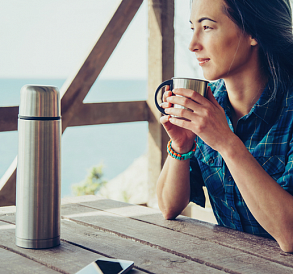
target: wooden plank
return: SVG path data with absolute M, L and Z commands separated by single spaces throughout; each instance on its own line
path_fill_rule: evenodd
M 19 107 L 17 106 L 13 106 L 9 107 L 0 107 L 0 132 L 11 131 L 17 130 L 18 118 Z
M 195 237 L 206 240 L 251 254 L 260 257 L 286 265 L 293 267 L 293 255 L 282 252 L 276 242 L 272 240 L 233 230 L 212 224 L 199 221 L 188 217 L 180 216 L 175 220 L 169 221 L 163 219 L 160 210 L 129 204 L 117 201 L 110 200 L 92 195 L 82 196 L 62 199 L 63 204 L 78 203 L 84 206 L 112 213 L 117 215 L 135 219 L 150 223 L 159 226 L 176 231 Z M 13 213 L 14 207 L 6 207 L 6 211 L 5 208 L 0 209 L 0 215 Z
M 25 274 L 38 273 L 46 273 L 50 274 L 57 273 L 63 273 L 49 268 L 48 267 L 37 262 L 31 260 L 10 250 L 8 250 L 0 244 L 1 271 L 0 269 L 1 274 L 2 273 L 21 273 Z
M 2 206 L 6 206 L 15 205 L 16 193 L 16 173 L 17 161 L 17 157 L 16 157 L 7 170 L 0 180 L 0 207 Z
M 118 233 L 122 237 L 126 237 L 131 238 L 135 241 L 147 243 L 152 246 L 158 249 L 164 250 L 186 259 L 197 261 L 218 269 L 227 270 L 231 273 L 292 273 L 292 267 L 293 257 L 289 253 L 286 258 L 286 262 L 276 261 L 272 261 L 257 255 L 211 241 L 207 238 L 201 238 L 190 235 L 143 221 L 138 222 L 136 219 L 122 217 L 117 214 L 112 213 L 107 210 L 98 212 L 95 208 L 76 204 L 62 206 L 62 215 L 71 220 L 87 224 L 99 230 L 103 229 L 112 233 Z M 116 208 L 113 204 L 108 204 L 108 208 Z M 127 204 L 124 209 L 127 212 L 130 206 Z M 180 226 L 184 226 L 185 222 L 181 222 Z M 204 227 L 206 230 L 211 228 Z M 171 222 L 163 220 L 167 223 Z M 257 241 L 254 245 L 257 246 Z M 139 211 L 136 213 L 139 215 Z
M 77 113 L 73 117 L 68 126 L 79 126 L 88 125 L 105 124 L 127 122 L 144 121 L 148 121 L 148 106 L 146 101 L 133 101 L 129 102 L 123 102 L 101 103 L 91 103 L 83 104 Z M 0 107 L 0 132 L 11 131 L 17 130 L 18 120 L 18 113 L 19 109 L 18 105 L 13 107 Z
M 0 180 L 0 207 L 3 206 L 15 205 L 16 182 L 16 174 L 17 158 L 15 158 L 8 169 L 5 173 Z M 17 130 L 18 120 L 18 115 L 19 109 L 18 105 L 13 107 L 0 107 L 0 132 Z
M 8 232 L 9 235 L 14 235 L 15 231 L 15 225 L 0 221 L 0 233 L 1 231 L 0 250 L 1 266 L 0 273 L 28 273 L 26 274 L 34 273 L 65 273 L 59 270 L 55 267 L 51 267 L 43 263 L 38 262 L 29 258 L 29 257 L 24 254 L 22 254 L 16 250 L 14 250 L 12 245 L 15 241 L 15 236 L 12 240 L 9 236 L 9 238 L 11 241 L 11 246 L 7 246 L 2 240 L 2 237 Z M 7 212 L 11 212 L 10 210 Z
M 75 201 L 80 203 L 82 205 L 126 217 L 128 217 L 146 222 L 173 230 L 194 237 L 204 240 L 210 241 L 220 245 L 251 254 L 284 265 L 293 267 L 293 255 L 281 251 L 276 241 L 226 228 L 183 216 L 179 216 L 176 220 L 164 220 L 160 211 L 155 209 L 133 205 L 117 201 L 115 201 L 93 196 L 86 198 L 73 198 L 71 202 Z
M 77 113 L 73 117 L 68 126 L 78 126 L 89 125 L 106 124 L 127 122 L 142 121 L 148 121 L 148 109 L 147 105 L 145 101 L 134 101 L 132 102 L 124 102 L 102 103 L 91 103 L 83 104 Z
M 293 255 L 288 253 L 284 264 L 273 261 L 230 247 L 215 243 L 208 238 L 199 238 L 178 230 L 185 231 L 187 227 L 201 233 L 205 230 L 212 234 L 218 226 L 210 225 L 200 222 L 188 223 L 189 218 L 185 218 L 179 221 L 168 221 L 161 219 L 163 226 L 159 223 L 150 221 L 152 215 L 158 220 L 160 213 L 156 210 L 95 197 L 91 196 L 63 200 L 62 215 L 68 214 L 62 222 L 61 238 L 68 244 L 74 244 L 88 250 L 107 254 L 116 258 L 123 254 L 129 259 L 134 258 L 138 263 L 139 270 L 143 264 L 145 270 L 154 273 L 167 273 L 153 271 L 159 266 L 154 266 L 151 262 L 159 260 L 165 270 L 170 268 L 177 264 L 179 272 L 174 272 L 172 268 L 172 273 L 182 273 L 181 265 L 184 265 L 184 273 L 208 273 L 202 269 L 196 272 L 198 265 L 209 266 L 208 270 L 219 270 L 230 273 L 292 273 L 292 266 L 288 267 L 292 262 Z M 8 207 L 0 212 L 5 214 L 0 216 L 1 220 L 12 223 L 14 222 L 13 207 Z M 1 233 L 1 244 L 10 248 L 12 239 Z M 228 231 L 232 234 L 247 235 L 236 231 L 220 228 L 224 231 Z M 155 258 L 147 257 L 147 254 L 152 254 L 155 249 L 165 253 L 154 253 Z M 255 240 L 253 248 L 259 248 L 259 243 Z M 41 263 L 49 263 L 42 255 Z M 173 226 L 168 224 L 178 224 L 175 232 Z M 264 251 L 273 254 L 273 249 Z M 185 262 L 198 263 L 192 266 Z M 259 237 L 250 235 L 254 240 Z M 104 209 L 98 211 L 95 207 Z M 222 236 L 225 245 L 226 238 Z M 232 240 L 237 242 L 237 236 Z M 188 271 L 191 266 L 193 272 Z M 73 204 L 78 201 L 82 204 Z
M 14 214 L 16 211 L 16 206 L 3 206 L 5 207 L 0 207 L 0 216 L 5 215 L 14 215 Z
M 60 90 L 62 98 L 61 100 L 62 118 L 62 125 L 63 131 L 69 126 L 70 121 L 79 109 L 82 108 L 82 103 L 88 92 L 95 81 L 117 45 L 121 38 L 140 6 L 143 0 L 122 0 L 121 3 L 103 32 L 83 63 L 73 75 L 69 78 L 67 80 Z
M 83 226 L 85 225 L 63 221 L 62 238 L 69 242 L 76 242 L 86 248 L 100 252 L 114 258 L 122 258 L 128 260 L 134 261 L 136 267 L 141 270 L 150 273 L 223 273 L 223 272 L 205 265 L 179 257 L 174 254 L 161 250 L 146 244 L 134 241 L 132 238 L 122 237 L 118 234 L 110 233 L 106 231 L 100 230 L 95 227 Z
M 22 256 L 26 256 L 32 260 L 41 263 L 50 267 L 54 265 L 59 271 L 63 271 L 67 273 L 75 273 L 78 269 L 79 265 L 69 266 L 74 261 L 80 261 L 79 263 L 82 267 L 101 256 L 130 260 L 134 261 L 136 270 L 129 273 L 131 274 L 148 273 L 189 273 L 193 274 L 200 273 L 224 273 L 222 271 L 191 260 L 185 259 L 173 254 L 144 243 L 137 242 L 130 238 L 125 237 L 85 225 L 66 220 L 62 220 L 61 227 L 61 246 L 52 249 L 40 250 L 22 249 L 14 245 L 14 231 L 6 229 L 0 241 L 1 245 L 8 249 L 12 252 L 16 252 Z M 68 260 L 67 248 L 71 250 L 75 248 L 73 256 Z M 14 216 L 10 215 L 5 217 L 6 221 L 14 222 Z M 89 255 L 88 251 L 92 252 L 96 258 L 91 257 L 87 258 Z M 4 266 L 9 265 L 7 261 Z M 0 229 L 2 223 L 0 220 Z M 20 272 L 12 272 L 15 273 L 22 273 Z
M 174 0 L 149 0 L 148 3 L 149 7 L 148 20 L 149 37 L 148 42 L 148 99 L 147 101 L 150 109 L 149 120 L 148 151 L 148 193 L 149 197 L 148 206 L 154 206 L 157 204 L 156 195 L 156 183 L 167 155 L 166 148 L 168 140 L 169 139 L 165 131 L 159 121 L 161 114 L 157 109 L 154 103 L 154 92 L 160 83 L 174 76 Z
M 60 246 L 48 249 L 27 249 L 21 248 L 15 245 L 15 229 L 7 228 L 8 224 L 0 221 L 1 238 L 0 243 L 0 252 L 3 248 L 11 252 L 27 259 L 26 264 L 21 266 L 31 267 L 37 265 L 45 266 L 46 271 L 33 271 L 33 273 L 57 273 L 75 273 L 88 264 L 100 257 L 104 257 L 105 254 L 103 254 L 97 250 L 93 251 L 85 248 L 77 244 L 72 244 L 66 241 L 62 240 Z M 12 266 L 10 261 L 1 261 L 1 271 L 4 269 L 13 267 L 13 271 L 9 272 L 0 272 L 3 273 L 24 273 L 22 269 L 17 266 Z M 131 274 L 142 274 L 146 272 L 136 270 L 129 273 Z M 6 218 L 14 219 L 14 216 L 8 215 Z M 73 239 L 75 234 L 73 230 L 72 235 Z M 83 227 L 79 229 L 83 232 Z M 96 245 L 96 249 L 98 249 L 98 245 Z M 49 272 L 51 268 L 53 272 Z M 2 230 L 1 227 L 5 227 Z

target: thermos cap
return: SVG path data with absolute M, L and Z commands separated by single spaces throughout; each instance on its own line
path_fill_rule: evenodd
M 20 94 L 20 98 L 19 115 L 26 117 L 61 117 L 60 98 L 60 94 L 58 88 L 53 86 L 44 86 L 30 85 L 26 85 L 21 88 Z

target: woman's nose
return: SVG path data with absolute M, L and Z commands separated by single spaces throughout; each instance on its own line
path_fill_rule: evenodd
M 193 36 L 192 34 L 192 38 L 189 45 L 189 50 L 193 52 L 198 51 L 202 49 L 202 46 L 199 41 L 199 38 L 196 32 L 194 30 Z

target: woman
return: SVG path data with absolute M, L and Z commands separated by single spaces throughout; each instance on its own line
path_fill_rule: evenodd
M 218 224 L 257 235 L 275 238 L 283 251 L 293 252 L 293 114 L 293 44 L 290 0 L 193 0 L 190 20 L 193 34 L 189 49 L 194 52 L 206 79 L 214 81 L 208 90 L 207 99 L 191 90 L 183 89 L 167 90 L 164 95 L 164 102 L 162 106 L 167 114 L 161 118 L 161 122 L 172 140 L 167 159 L 158 180 L 157 191 L 159 206 L 166 219 L 174 219 L 192 201 L 202 206 L 205 202 L 202 186 L 206 186 Z M 190 159 L 179 160 L 172 157 L 172 151 L 184 155 L 189 155 L 194 145 L 196 139 L 195 155 Z M 192 110 L 173 108 L 173 104 L 180 104 Z M 185 119 L 179 119 L 172 116 L 174 115 Z

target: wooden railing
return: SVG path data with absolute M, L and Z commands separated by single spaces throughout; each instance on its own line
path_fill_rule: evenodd
M 174 0 L 148 0 L 148 24 L 149 33 L 148 48 L 148 101 L 124 102 L 98 103 L 83 103 L 84 99 L 97 78 L 141 5 L 144 0 L 122 0 L 113 16 L 97 41 L 83 63 L 78 68 L 72 77 L 68 78 L 60 90 L 61 96 L 62 132 L 68 127 L 73 126 L 91 125 L 115 123 L 141 121 L 148 121 L 149 126 L 148 143 L 148 203 L 150 207 L 156 203 L 155 185 L 164 161 L 166 157 L 166 152 L 167 136 L 159 122 L 160 114 L 155 107 L 153 100 L 154 89 L 163 81 L 174 76 Z M 3 176 L 0 181 L 0 206 L 15 205 L 16 172 L 17 164 L 17 157 Z M 18 106 L 13 107 L 0 107 L 0 132 L 17 130 Z

